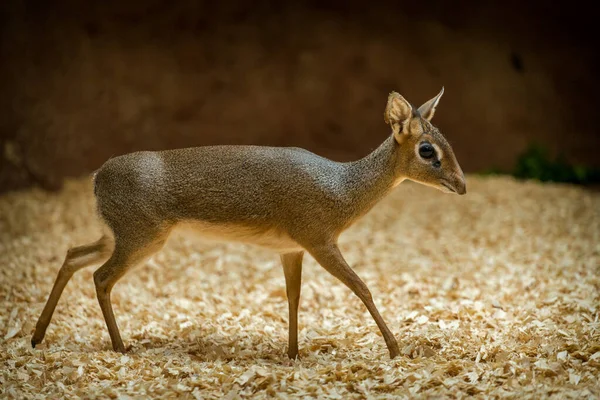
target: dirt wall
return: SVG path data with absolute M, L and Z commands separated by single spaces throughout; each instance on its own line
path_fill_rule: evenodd
M 185 1 L 83 2 L 62 0 L 53 2 L 9 1 L 2 4 L 0 120 L 0 191 L 38 184 L 51 189 L 59 186 L 63 177 L 85 174 L 100 166 L 107 158 L 130 151 L 214 144 L 297 145 L 341 161 L 364 156 L 389 133 L 382 116 L 388 92 L 395 89 L 417 104 L 435 95 L 442 85 L 447 89 L 434 121 L 449 138 L 465 171 L 470 172 L 495 166 L 510 168 L 517 154 L 533 141 L 545 142 L 553 151 L 562 150 L 572 161 L 596 165 L 600 164 L 593 151 L 600 143 L 592 118 L 597 105 L 598 83 L 594 75 L 599 63 L 586 30 L 586 15 L 541 4 L 502 3 L 394 2 L 311 2 L 302 6 L 272 2 L 205 2 Z

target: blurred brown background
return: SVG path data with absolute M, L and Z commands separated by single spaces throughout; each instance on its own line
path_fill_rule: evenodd
M 562 8 L 542 2 L 352 1 L 305 2 L 301 5 L 272 1 L 84 1 L 74 0 L 40 1 L 7 0 L 0 4 L 0 191 L 38 184 L 46 188 L 58 188 L 63 177 L 88 173 L 112 156 L 140 149 L 158 149 L 211 144 L 249 144 L 300 146 L 340 161 L 362 157 L 380 143 L 389 132 L 382 116 L 388 93 L 395 89 L 417 105 L 436 95 L 442 85 L 447 89 L 434 120 L 452 143 L 465 172 L 472 172 L 492 167 L 511 168 L 517 155 L 533 141 L 544 142 L 553 152 L 563 151 L 572 162 L 599 166 L 600 137 L 594 117 L 598 104 L 598 59 L 593 38 L 594 14 L 574 5 Z

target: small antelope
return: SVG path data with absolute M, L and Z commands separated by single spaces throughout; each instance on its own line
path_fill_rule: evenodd
M 392 133 L 376 150 L 358 161 L 342 163 L 329 160 L 303 149 L 250 146 L 212 146 L 152 152 L 137 152 L 109 159 L 94 175 L 94 190 L 99 215 L 107 227 L 103 236 L 96 242 L 69 250 L 36 326 L 31 342 L 33 347 L 42 341 L 58 301 L 67 283 L 77 270 L 93 264 L 104 263 L 94 274 L 97 296 L 115 351 L 125 352 L 110 300 L 112 288 L 132 267 L 143 262 L 160 250 L 175 227 L 187 226 L 210 238 L 257 245 L 279 251 L 284 272 L 289 310 L 289 337 L 288 356 L 295 359 L 298 355 L 297 316 L 300 295 L 303 253 L 308 252 L 325 269 L 352 290 L 366 306 L 381 332 L 392 359 L 399 354 L 398 344 L 377 309 L 367 286 L 347 264 L 337 245 L 338 236 L 406 178 L 451 193 L 466 194 L 464 175 L 448 142 L 430 122 L 443 92 L 443 87 L 439 94 L 416 109 L 398 93 L 392 92 L 388 98 L 383 120 L 391 126 Z

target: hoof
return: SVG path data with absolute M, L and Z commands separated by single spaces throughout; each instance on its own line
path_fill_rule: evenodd
M 34 335 L 31 340 L 31 344 L 32 348 L 35 348 L 37 344 L 41 343 L 43 339 L 44 338 L 39 338 L 39 339 Z
M 113 351 L 124 354 L 128 351 L 127 350 L 123 345 L 119 346 L 115 346 L 113 347 Z

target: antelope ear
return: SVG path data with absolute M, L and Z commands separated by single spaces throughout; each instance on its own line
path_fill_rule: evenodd
M 439 94 L 419 107 L 418 111 L 421 116 L 429 121 L 433 118 L 436 108 L 444 92 L 444 88 L 443 86 Z
M 406 99 L 396 92 L 389 93 L 389 95 L 384 117 L 385 122 L 391 126 L 394 133 L 397 136 L 403 133 L 408 133 L 407 131 L 408 125 L 412 117 L 413 111 L 412 107 Z

